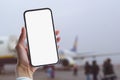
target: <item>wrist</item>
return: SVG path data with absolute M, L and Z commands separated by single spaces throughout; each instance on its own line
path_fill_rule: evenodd
M 33 79 L 33 73 L 34 73 L 30 67 L 29 66 L 21 65 L 17 65 L 16 70 L 16 77 L 27 77 Z

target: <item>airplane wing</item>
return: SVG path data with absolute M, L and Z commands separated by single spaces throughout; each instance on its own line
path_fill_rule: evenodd
M 93 58 L 100 57 L 109 56 L 113 56 L 120 55 L 120 52 L 117 52 L 113 53 L 102 53 L 96 54 L 98 53 L 94 54 L 78 54 L 75 56 L 73 56 L 73 59 L 80 59 L 91 58 L 89 57 Z

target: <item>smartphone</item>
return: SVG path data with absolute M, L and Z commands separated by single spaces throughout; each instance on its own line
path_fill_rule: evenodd
M 24 17 L 25 25 L 27 33 L 26 32 L 27 36 L 27 41 L 28 45 L 30 62 L 32 66 L 38 66 L 43 65 L 54 64 L 58 62 L 58 53 L 56 40 L 55 31 L 53 20 L 53 17 L 51 9 L 47 8 L 42 8 L 42 9 L 26 10 L 24 13 Z

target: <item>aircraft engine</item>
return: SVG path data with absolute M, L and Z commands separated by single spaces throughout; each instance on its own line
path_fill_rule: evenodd
M 76 63 L 75 62 L 72 58 L 68 57 L 61 60 L 62 67 L 63 66 L 65 67 L 72 66 Z

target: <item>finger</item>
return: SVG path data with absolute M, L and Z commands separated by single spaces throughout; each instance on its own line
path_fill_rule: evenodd
M 62 38 L 58 37 L 56 39 L 57 42 L 60 42 L 60 39 Z
M 41 67 L 34 67 L 33 69 L 33 73 L 34 72 Z
M 24 44 L 24 42 L 26 38 L 26 29 L 23 27 L 21 31 L 20 37 L 19 38 L 18 43 Z
M 58 30 L 56 30 L 55 33 L 57 35 L 61 32 Z
M 25 47 L 27 48 L 25 48 L 27 53 L 28 53 L 28 46 Z

